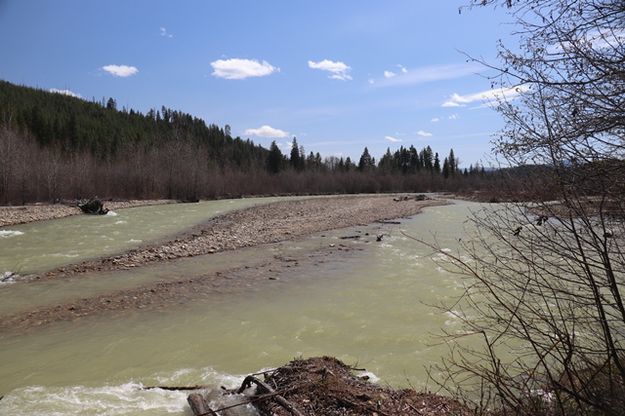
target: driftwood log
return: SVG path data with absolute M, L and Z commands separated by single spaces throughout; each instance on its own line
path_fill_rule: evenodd
M 268 385 L 255 377 L 250 375 L 245 378 L 242 384 L 237 393 L 241 394 L 245 390 L 253 384 L 257 385 L 257 393 L 271 395 L 277 404 L 278 404 L 295 416 L 304 416 L 301 412 L 282 396 L 278 394 Z
M 201 394 L 197 393 L 192 393 L 186 398 L 192 411 L 194 416 L 218 416 L 209 406 L 205 398 Z
M 99 215 L 105 215 L 110 211 L 104 207 L 102 201 L 96 198 L 92 198 L 94 199 L 84 200 L 78 201 L 77 205 L 81 210 L 84 214 Z
M 170 391 L 189 391 L 205 389 L 212 387 L 208 385 L 194 385 L 192 386 L 150 386 L 142 387 L 143 390 L 147 390 L 158 389 Z
M 398 225 L 402 223 L 400 221 L 386 220 L 378 220 L 374 222 L 388 225 Z

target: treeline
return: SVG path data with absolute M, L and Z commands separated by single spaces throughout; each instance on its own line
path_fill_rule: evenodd
M 243 168 L 255 168 L 263 165 L 267 150 L 251 141 L 231 137 L 229 125 L 222 128 L 186 113 L 164 107 L 150 110 L 146 114 L 126 108 L 118 109 L 114 98 L 89 101 L 74 97 L 33 88 L 14 85 L 0 80 L 0 125 L 10 128 L 23 135 L 32 135 L 40 145 L 57 149 L 66 154 L 87 152 L 99 159 L 110 160 L 127 151 L 144 150 L 174 142 L 187 142 L 200 148 L 208 161 L 218 162 Z
M 142 114 L 131 109 L 118 109 L 115 100 L 89 101 L 0 81 L 0 205 L 97 196 L 104 198 L 166 198 L 190 200 L 248 195 L 451 191 L 457 192 L 488 187 L 493 177 L 477 166 L 461 170 L 452 149 L 443 160 L 427 146 L 419 151 L 412 146 L 392 152 L 388 150 L 377 163 L 366 147 L 359 160 L 333 157 L 322 158 L 319 153 L 306 153 L 294 137 L 289 153 L 284 155 L 275 141 L 268 150 L 251 141 L 231 137 L 230 126 L 207 125 L 203 120 L 165 107 Z
M 286 169 L 291 169 L 299 172 L 307 170 L 315 170 L 324 169 L 339 172 L 359 171 L 365 173 L 379 172 L 385 174 L 393 174 L 412 175 L 424 173 L 432 175 L 442 175 L 445 179 L 461 175 L 465 176 L 485 175 L 485 169 L 478 164 L 472 165 L 462 171 L 459 167 L 459 160 L 455 155 L 453 149 L 449 151 L 449 156 L 445 157 L 441 168 L 439 153 L 434 153 L 429 145 L 419 151 L 412 145 L 408 148 L 402 147 L 393 153 L 388 149 L 377 164 L 375 158 L 371 156 L 366 146 L 357 163 L 352 162 L 350 157 L 344 158 L 331 156 L 322 160 L 320 154 L 311 152 L 306 156 L 304 148 L 298 145 L 297 139 L 293 138 L 291 145 L 290 156 L 284 155 L 275 141 L 271 144 L 267 158 L 267 170 L 273 173 L 278 173 Z

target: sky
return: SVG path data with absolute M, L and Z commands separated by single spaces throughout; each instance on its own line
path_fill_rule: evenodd
M 492 108 L 493 97 L 503 95 L 514 100 L 515 91 L 492 91 L 485 67 L 468 61 L 466 54 L 496 63 L 497 40 L 509 41 L 512 28 L 504 11 L 490 8 L 458 11 L 469 0 L 343 0 L 339 1 L 317 0 L 203 0 L 199 1 L 123 0 L 92 1 L 76 0 L 0 0 L 0 80 L 82 97 L 87 100 L 114 97 L 121 106 L 142 111 L 163 106 L 187 112 L 221 126 L 229 123 L 233 135 L 251 139 L 267 147 L 275 139 L 286 152 L 293 137 L 308 151 L 320 152 L 324 156 L 348 156 L 357 160 L 366 145 L 376 159 L 389 148 L 413 145 L 419 149 L 428 145 L 443 156 L 453 148 L 463 167 L 476 162 L 487 164 L 493 161 L 490 142 L 502 124 L 502 119 Z

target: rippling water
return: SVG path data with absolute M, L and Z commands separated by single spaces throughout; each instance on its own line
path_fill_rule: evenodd
M 401 233 L 429 240 L 436 239 L 447 251 L 456 252 L 459 238 L 464 237 L 464 223 L 470 210 L 480 208 L 477 204 L 460 202 L 450 206 L 427 208 L 424 213 L 395 226 L 384 226 L 385 237 L 382 243 L 350 242 L 363 250 L 354 252 L 338 261 L 328 261 L 320 266 L 297 269 L 297 276 L 221 296 L 182 301 L 180 305 L 157 312 L 135 311 L 121 315 L 59 323 L 26 335 L 0 337 L 0 394 L 6 395 L 0 403 L 0 414 L 117 415 L 184 415 L 186 394 L 159 390 L 141 391 L 140 385 L 167 385 L 204 384 L 233 386 L 240 382 L 242 375 L 282 364 L 297 356 L 333 355 L 351 364 L 366 368 L 386 383 L 396 386 L 425 386 L 426 368 L 448 353 L 438 336 L 443 328 L 453 331 L 457 324 L 456 316 L 430 306 L 455 298 L 463 290 L 457 276 L 446 272 L 439 263 L 445 259 Z M 86 279 L 80 293 L 97 293 L 102 290 L 140 284 L 158 272 L 131 277 L 131 273 L 104 280 Z M 236 258 L 204 257 L 175 265 L 175 273 L 195 273 L 203 267 L 210 268 L 213 262 L 236 262 Z M 43 304 L 48 293 L 56 302 L 63 297 L 63 282 L 38 294 Z M 324 237 L 316 236 L 304 244 L 325 245 L 339 233 Z M 244 256 L 263 256 L 264 247 L 244 252 Z M 174 266 L 160 270 L 160 279 L 174 273 Z M 294 242 L 277 249 L 286 251 L 299 249 Z
M 61 219 L 6 227 L 0 231 L 0 273 L 7 271 L 23 274 L 44 271 L 55 267 L 85 259 L 114 253 L 136 247 L 142 243 L 159 239 L 202 222 L 218 214 L 259 204 L 268 203 L 288 198 L 250 198 L 232 200 L 206 201 L 195 204 L 181 204 L 159 205 L 124 209 L 101 216 L 80 215 Z

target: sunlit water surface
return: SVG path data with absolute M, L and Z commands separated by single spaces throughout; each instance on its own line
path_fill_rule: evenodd
M 298 356 L 332 355 L 370 371 L 385 385 L 423 387 L 427 381 L 426 368 L 447 354 L 448 348 L 437 335 L 444 329 L 453 332 L 458 325 L 453 316 L 431 306 L 453 299 L 461 293 L 461 285 L 456 275 L 446 272 L 441 265 L 442 257 L 399 232 L 432 241 L 434 237 L 447 251 L 456 252 L 469 211 L 481 208 L 478 204 L 459 202 L 453 205 L 429 208 L 423 213 L 387 229 L 390 233 L 381 243 L 359 244 L 362 250 L 345 257 L 343 261 L 330 261 L 318 267 L 299 269 L 297 278 L 285 279 L 223 296 L 187 302 L 160 312 L 128 312 L 123 317 L 89 318 L 70 323 L 55 324 L 29 334 L 0 336 L 0 394 L 6 394 L 0 405 L 0 414 L 47 415 L 185 415 L 186 393 L 157 390 L 143 391 L 140 386 L 205 384 L 233 387 L 249 372 L 280 365 Z M 184 266 L 195 272 L 203 260 L 209 269 L 213 261 L 233 261 L 237 259 L 207 257 L 176 265 L 176 273 L 184 272 Z M 98 292 L 107 284 L 116 289 L 125 285 L 119 276 L 108 281 L 88 278 L 96 288 L 84 287 L 78 290 Z M 51 300 L 46 300 L 45 290 L 36 296 L 41 304 L 62 299 L 62 285 L 50 288 Z M 149 272 L 131 285 L 149 280 Z M 68 226 L 80 218 L 65 220 Z M 161 270 L 161 278 L 168 273 L 166 268 Z

